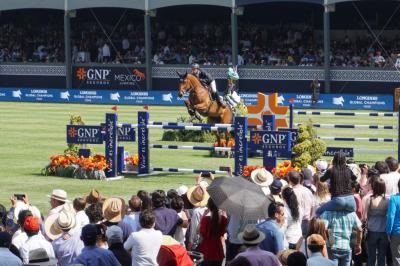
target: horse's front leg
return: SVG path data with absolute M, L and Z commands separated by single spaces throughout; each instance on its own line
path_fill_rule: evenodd
M 194 116 L 195 115 L 195 111 L 191 105 L 189 100 L 185 100 L 187 101 L 184 101 L 185 105 L 190 116 Z

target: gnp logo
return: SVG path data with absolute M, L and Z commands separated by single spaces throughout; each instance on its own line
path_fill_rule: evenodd
M 82 67 L 78 68 L 76 72 L 76 76 L 80 81 L 84 81 L 88 84 L 99 85 L 107 85 L 111 82 L 108 76 L 110 75 L 111 71 L 110 69 L 102 69 L 92 68 L 86 69 Z

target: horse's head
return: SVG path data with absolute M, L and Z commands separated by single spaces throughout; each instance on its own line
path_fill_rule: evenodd
M 178 95 L 181 99 L 185 93 L 187 91 L 191 89 L 190 82 L 189 84 L 188 79 L 187 77 L 188 73 L 182 74 L 178 72 L 177 73 L 179 77 L 179 88 Z

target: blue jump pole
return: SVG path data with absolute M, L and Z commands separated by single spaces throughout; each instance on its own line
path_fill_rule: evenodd
M 150 113 L 141 111 L 142 112 L 138 112 L 138 154 L 139 158 L 138 173 L 139 175 L 144 174 L 149 174 L 150 169 L 149 164 L 149 131 L 147 127 L 147 126 L 149 122 L 149 114 Z
M 235 160 L 234 171 L 234 175 L 243 175 L 243 170 L 245 165 L 246 166 L 247 165 L 248 151 L 247 142 L 248 122 L 246 117 L 235 117 L 234 125 L 235 133 L 235 154 L 234 158 Z
M 398 156 L 398 161 L 400 161 L 400 109 L 399 107 L 398 114 L 398 126 L 397 131 L 398 135 L 397 133 L 398 150 L 397 154 Z M 396 103 L 399 105 L 400 105 L 400 103 Z
M 268 148 L 263 148 L 263 165 L 266 169 L 270 171 L 271 169 L 276 167 L 277 162 L 277 158 L 276 157 L 272 155 L 271 150 L 267 149 Z M 273 131 L 277 130 L 276 129 L 275 115 L 264 115 L 263 118 L 263 130 Z
M 289 128 L 292 129 L 294 125 L 294 107 L 293 103 L 290 103 L 289 108 L 290 115 L 289 120 Z
M 118 135 L 117 128 L 117 114 L 111 113 L 107 113 L 106 116 L 106 121 L 105 125 L 106 129 L 105 140 L 106 144 L 105 151 L 106 158 L 109 165 L 109 169 L 106 172 L 106 176 L 109 177 L 116 177 L 117 175 L 117 147 L 118 143 L 117 139 Z

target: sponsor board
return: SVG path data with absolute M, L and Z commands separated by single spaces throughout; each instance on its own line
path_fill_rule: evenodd
M 0 88 L 0 101 L 15 101 L 68 103 L 118 104 L 143 105 L 183 105 L 187 97 L 179 98 L 175 89 L 168 91 L 111 90 L 105 89 L 92 90 L 90 89 L 56 89 L 18 88 Z M 312 94 L 306 94 L 284 93 L 278 95 L 278 105 L 288 105 L 292 99 L 295 108 L 337 109 L 341 109 L 345 110 L 350 109 L 376 110 L 393 111 L 393 96 L 389 95 L 367 95 L 345 94 L 341 95 L 337 94 L 321 94 L 317 103 L 313 104 L 311 100 Z M 242 93 L 240 95 L 246 105 L 256 105 L 258 100 L 257 93 Z M 106 75 L 100 73 L 99 76 Z
M 93 66 L 78 66 L 73 68 L 73 73 L 74 73 L 72 81 L 73 87 L 77 88 L 98 89 L 111 89 L 115 88 L 122 89 L 146 90 L 145 78 L 145 69 L 138 67 L 121 67 Z

